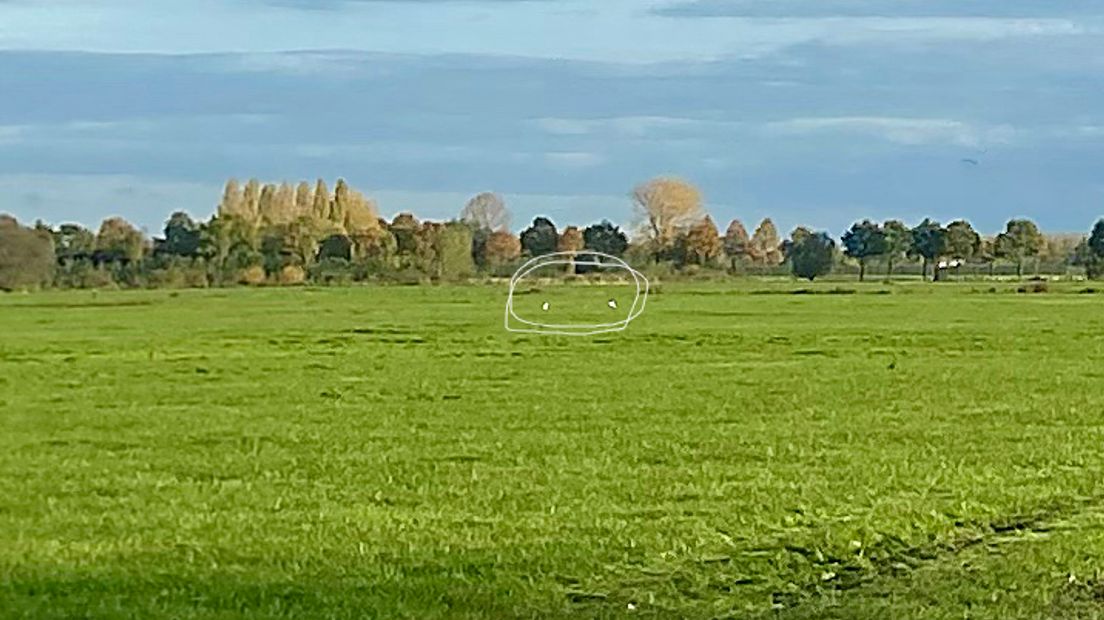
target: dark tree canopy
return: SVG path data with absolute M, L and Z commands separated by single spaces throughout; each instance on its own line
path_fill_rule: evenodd
M 1092 279 L 1098 279 L 1104 275 L 1104 218 L 1096 222 L 1089 237 L 1081 242 L 1075 249 L 1072 259 L 1073 264 L 1083 266 L 1086 270 L 1087 276 Z
M 587 249 L 619 257 L 623 256 L 629 245 L 627 235 L 618 227 L 607 220 L 603 220 L 599 223 L 590 225 L 583 231 L 584 247 Z
M 546 217 L 536 217 L 530 227 L 523 231 L 520 236 L 520 241 L 523 251 L 530 256 L 534 257 L 554 253 L 557 247 L 559 238 L 559 233 L 554 223 Z
M 353 244 L 351 239 L 347 236 L 342 234 L 333 234 L 321 242 L 318 257 L 320 261 L 331 259 L 339 259 L 350 260 L 351 258 Z
M 886 246 L 885 254 L 887 265 L 887 276 L 891 276 L 893 272 L 893 267 L 896 261 L 905 257 L 911 248 L 911 230 L 899 220 L 888 220 L 883 224 L 882 229 L 885 236 Z
M 1096 256 L 1104 257 L 1104 219 L 1102 219 L 1097 221 L 1093 228 L 1088 241 L 1088 247 Z
M 1007 223 L 1005 232 L 1001 233 L 996 239 L 995 248 L 997 256 L 1014 262 L 1017 268 L 1017 275 L 1022 277 L 1023 267 L 1028 258 L 1038 256 L 1044 244 L 1043 236 L 1034 222 L 1024 219 L 1013 219 Z
M 964 220 L 958 220 L 949 224 L 945 229 L 946 243 L 946 254 L 957 259 L 968 260 L 972 258 L 981 250 L 981 238 L 970 223 Z
M 866 263 L 869 258 L 885 254 L 888 248 L 886 235 L 881 226 L 869 220 L 864 220 L 863 222 L 854 224 L 842 237 L 845 254 L 859 261 L 860 269 L 860 281 L 865 280 Z
M 59 262 L 66 262 L 91 259 L 95 251 L 96 240 L 95 234 L 80 225 L 67 223 L 60 226 L 53 236 L 54 238 L 55 252 Z
M 929 263 L 937 260 L 944 253 L 946 245 L 946 236 L 945 231 L 939 223 L 926 218 L 922 223 L 911 230 L 912 242 L 909 251 L 911 255 L 920 257 L 923 261 L 923 278 L 927 277 Z
M 783 251 L 786 259 L 790 262 L 792 273 L 797 277 L 807 279 L 811 281 L 818 277 L 831 273 L 835 258 L 835 243 L 827 233 L 811 231 L 805 228 L 798 228 L 783 245 Z
M 201 238 L 199 225 L 189 216 L 183 212 L 176 212 L 171 215 L 164 228 L 164 240 L 160 247 L 163 252 L 172 255 L 186 257 L 194 257 L 199 255 Z

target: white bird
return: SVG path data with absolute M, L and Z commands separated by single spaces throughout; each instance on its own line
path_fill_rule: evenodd
M 544 302 L 542 306 L 542 310 L 547 311 L 550 309 L 550 303 L 546 301 L 547 302 Z
M 608 306 L 612 309 L 617 309 L 618 306 L 616 300 L 612 299 L 610 299 L 608 303 Z

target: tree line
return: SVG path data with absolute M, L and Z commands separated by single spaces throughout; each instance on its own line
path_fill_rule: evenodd
M 370 280 L 403 282 L 456 281 L 485 276 L 509 276 L 522 260 L 554 252 L 600 252 L 624 258 L 638 268 L 666 275 L 712 273 L 788 273 L 811 280 L 841 268 L 857 267 L 859 280 L 866 279 L 869 265 L 883 265 L 887 279 L 904 264 L 918 265 L 923 279 L 939 280 L 965 265 L 980 266 L 992 275 L 997 263 L 1014 266 L 1018 276 L 1044 256 L 1054 264 L 1081 267 L 1090 278 L 1104 276 L 1104 219 L 1083 239 L 1045 236 L 1031 220 L 1012 219 L 1001 234 L 985 239 L 965 219 L 942 225 L 927 218 L 912 228 L 897 220 L 856 222 L 836 241 L 828 233 L 799 226 L 784 240 L 769 217 L 760 222 L 751 235 L 740 220 L 730 222 L 723 234 L 705 208 L 701 193 L 691 182 L 662 176 L 636 186 L 630 194 L 637 220 L 633 236 L 607 220 L 561 228 L 548 217 L 538 217 L 516 235 L 512 230 L 510 213 L 501 195 L 487 192 L 472 197 L 454 219 L 442 222 L 422 221 L 405 211 L 389 221 L 380 217 L 375 202 L 339 178 L 332 191 L 325 181 L 271 184 L 228 180 L 214 215 L 202 222 L 180 211 L 170 214 L 159 237 L 151 238 L 121 217 L 106 218 L 95 232 L 76 224 L 22 226 L 13 217 L 0 215 L 0 289 L 131 287 L 195 287 L 268 284 L 339 283 Z

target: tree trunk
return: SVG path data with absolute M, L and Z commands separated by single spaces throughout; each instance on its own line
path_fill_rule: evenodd
M 927 282 L 928 268 L 928 261 L 927 257 L 922 257 L 922 280 Z
M 892 278 L 894 262 L 891 256 L 887 261 L 887 268 L 886 279 L 888 282 Z
M 860 258 L 860 282 L 863 282 L 865 278 L 865 267 L 866 267 L 864 258 Z
M 1017 278 L 1022 280 L 1023 266 L 1022 260 L 1018 260 L 1020 261 L 1017 261 Z

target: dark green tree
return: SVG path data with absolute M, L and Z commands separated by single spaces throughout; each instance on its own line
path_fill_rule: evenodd
M 521 233 L 520 240 L 523 250 L 528 256 L 535 257 L 550 254 L 556 251 L 559 238 L 559 233 L 553 222 L 545 217 L 536 217 L 531 225 Z
M 1094 226 L 1089 238 L 1081 242 L 1074 251 L 1073 264 L 1085 267 L 1087 276 L 1092 279 L 1100 279 L 1104 274 L 1104 219 L 1100 219 Z
M 887 250 L 887 243 L 886 234 L 878 224 L 867 219 L 862 222 L 854 224 L 843 236 L 841 240 L 843 245 L 845 254 L 850 257 L 858 260 L 860 268 L 859 281 L 865 280 L 866 264 L 869 258 L 885 254 Z
M 1037 256 L 1044 245 L 1044 238 L 1035 223 L 1026 219 L 1013 219 L 1007 223 L 1006 230 L 997 237 L 995 248 L 998 256 L 1015 263 L 1017 270 L 1017 276 L 1022 278 L 1024 265 L 1029 258 Z
M 970 260 L 978 254 L 981 248 L 982 241 L 980 236 L 974 229 L 970 223 L 964 220 L 958 220 L 949 224 L 946 228 L 946 244 L 945 253 L 951 257 L 964 260 Z
M 887 279 L 891 278 L 896 261 L 904 259 L 908 255 L 912 242 L 911 230 L 899 220 L 888 220 L 883 224 L 882 229 L 885 236 L 886 246 L 885 254 L 887 265 Z
M 334 234 L 325 238 L 320 244 L 319 249 L 318 260 L 323 261 L 329 259 L 341 259 L 347 261 L 351 260 L 353 244 L 352 240 L 347 236 L 343 234 Z
M 486 245 L 492 232 L 478 227 L 466 222 L 463 223 L 470 228 L 472 235 L 472 240 L 471 253 L 474 264 L 480 269 L 486 269 L 488 266 L 485 259 L 486 253 Z
M 922 278 L 926 280 L 928 275 L 928 264 L 936 262 L 944 253 L 946 245 L 946 233 L 939 223 L 926 218 L 922 223 L 911 230 L 911 245 L 908 254 L 922 258 Z M 938 277 L 938 270 L 935 275 Z
M 212 218 L 206 223 L 201 226 L 201 253 L 206 260 L 214 282 L 220 284 L 224 283 L 227 274 L 229 258 L 234 244 L 231 222 L 233 218 L 229 216 L 219 215 Z
M 263 237 L 260 251 L 264 258 L 263 263 L 266 273 L 270 275 L 279 275 L 284 267 L 294 263 L 295 249 L 292 244 L 292 240 L 289 225 L 274 225 L 267 228 Z
M 607 220 L 603 220 L 599 223 L 588 226 L 583 232 L 584 248 L 618 257 L 622 256 L 629 246 L 627 235 L 616 226 Z
M 186 213 L 177 211 L 171 215 L 164 228 L 164 241 L 161 245 L 162 252 L 169 255 L 193 258 L 199 255 L 201 242 L 201 233 L 199 225 Z
M 1104 219 L 1100 219 L 1094 226 L 1088 241 L 1088 246 L 1091 251 L 1098 256 L 1104 257 Z
M 58 227 L 54 234 L 54 244 L 56 257 L 60 265 L 68 265 L 80 261 L 90 261 L 95 251 L 95 234 L 81 226 L 77 224 L 67 223 Z
M 797 277 L 812 281 L 816 278 L 830 273 L 834 263 L 836 246 L 830 236 L 822 232 L 815 232 L 803 227 L 798 227 L 792 234 L 790 239 L 783 243 L 782 249 L 786 260 L 790 262 L 792 273 Z

